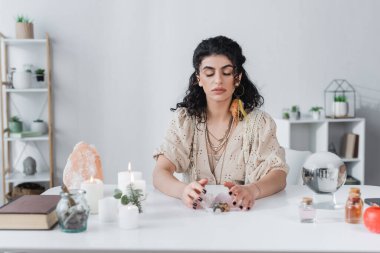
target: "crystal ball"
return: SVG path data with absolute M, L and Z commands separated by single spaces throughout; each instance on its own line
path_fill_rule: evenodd
M 302 173 L 302 178 L 304 183 L 312 190 L 317 193 L 322 194 L 334 193 L 344 184 L 347 176 L 347 171 L 346 166 L 339 156 L 333 153 L 329 152 L 317 152 L 308 157 L 308 158 L 303 166 Z

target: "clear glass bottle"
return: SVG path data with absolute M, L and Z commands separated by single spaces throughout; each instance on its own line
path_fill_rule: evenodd
M 348 223 L 356 224 L 361 223 L 362 214 L 363 206 L 363 202 L 361 198 L 360 188 L 353 187 L 355 188 L 350 188 L 349 195 L 349 196 L 346 203 L 345 210 L 345 221 Z
M 86 201 L 85 196 L 85 190 L 71 190 L 68 192 L 61 192 L 61 200 L 58 202 L 56 210 L 58 221 L 60 227 L 63 232 L 74 233 L 85 231 L 87 228 L 87 221 L 89 214 L 90 209 Z
M 313 205 L 313 199 L 310 197 L 304 197 L 300 203 L 299 206 L 299 212 L 300 222 L 305 223 L 314 223 L 315 221 L 316 215 L 316 211 Z

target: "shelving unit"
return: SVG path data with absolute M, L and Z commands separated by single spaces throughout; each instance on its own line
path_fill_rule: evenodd
M 25 182 L 36 182 L 47 187 L 53 187 L 54 166 L 53 153 L 52 91 L 51 74 L 51 43 L 48 33 L 45 39 L 13 39 L 5 38 L 0 32 L 0 68 L 1 94 L 0 98 L 1 112 L 2 175 L 2 189 L 5 202 L 5 194 L 13 189 L 13 186 Z M 10 83 L 8 72 L 11 67 L 21 68 L 22 64 L 31 64 L 45 69 L 45 82 L 43 87 L 35 87 L 24 89 L 19 89 L 9 88 L 6 84 Z M 8 126 L 9 118 L 16 115 L 22 118 L 24 130 L 28 129 L 33 120 L 38 118 L 44 120 L 48 126 L 48 133 L 42 136 L 21 138 L 13 137 L 5 130 Z M 33 157 L 37 163 L 37 173 L 33 175 L 25 175 L 23 172 L 22 160 L 28 156 Z
M 287 148 L 314 152 L 323 151 L 329 151 L 329 145 L 333 144 L 337 153 L 346 165 L 349 175 L 359 180 L 361 184 L 364 184 L 365 172 L 365 118 L 329 119 L 314 120 L 306 118 L 308 119 L 293 120 L 275 119 L 277 126 L 277 137 L 281 146 Z M 352 133 L 359 135 L 358 152 L 358 156 L 354 158 L 341 157 L 342 140 L 345 134 Z

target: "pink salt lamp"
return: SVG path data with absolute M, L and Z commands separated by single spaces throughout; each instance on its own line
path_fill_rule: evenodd
M 95 147 L 84 142 L 78 142 L 75 146 L 67 161 L 67 163 L 63 172 L 63 181 L 66 186 L 70 189 L 79 189 L 82 182 L 91 178 L 91 177 L 99 179 L 103 181 L 103 175 L 101 162 L 100 157 Z

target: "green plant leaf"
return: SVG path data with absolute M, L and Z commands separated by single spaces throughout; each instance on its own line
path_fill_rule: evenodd
M 114 195 L 113 195 L 115 199 L 120 199 L 122 196 L 122 191 L 118 189 L 115 189 L 114 191 Z
M 123 195 L 121 198 L 121 204 L 126 205 L 130 203 L 130 201 L 127 195 Z

